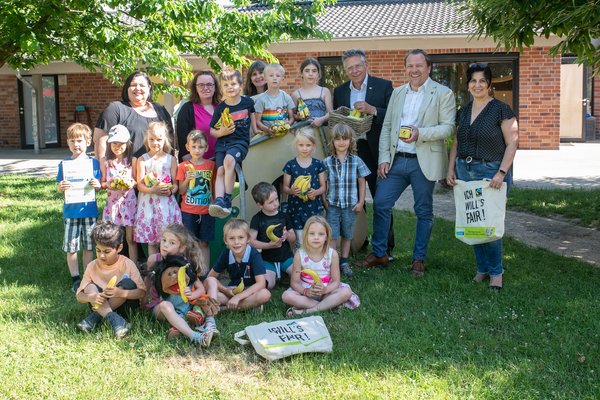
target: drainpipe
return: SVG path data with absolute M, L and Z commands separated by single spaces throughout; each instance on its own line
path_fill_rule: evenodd
M 40 154 L 39 137 L 38 131 L 39 125 L 37 120 L 34 127 L 32 123 L 32 139 L 34 147 L 34 154 Z M 37 106 L 37 91 L 35 87 L 28 81 L 23 78 L 19 70 L 17 68 L 16 73 L 17 78 L 26 86 L 29 87 L 32 92 L 32 96 L 36 99 L 36 108 Z

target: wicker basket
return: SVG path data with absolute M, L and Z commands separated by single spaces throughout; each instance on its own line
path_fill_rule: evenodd
M 343 123 L 351 127 L 356 133 L 356 139 L 365 138 L 367 133 L 371 128 L 373 117 L 373 115 L 366 115 L 360 120 L 353 118 L 349 117 L 351 110 L 348 108 L 343 106 L 331 112 L 329 118 L 328 125 L 331 129 L 336 123 Z

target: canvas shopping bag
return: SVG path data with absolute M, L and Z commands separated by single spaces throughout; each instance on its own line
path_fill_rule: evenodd
M 504 233 L 504 227 L 507 186 L 504 182 L 500 190 L 489 188 L 489 180 L 483 180 L 466 182 L 457 179 L 454 188 L 454 196 L 456 212 L 455 229 L 455 237 L 460 240 L 470 245 L 486 243 L 500 239 Z
M 282 320 L 273 322 L 264 322 L 257 325 L 249 326 L 234 335 L 234 339 L 239 343 L 243 345 L 251 343 L 259 355 L 269 360 L 275 360 L 295 354 L 309 352 L 332 352 L 333 344 L 329 333 L 321 316 L 312 316 L 299 319 Z M 247 339 L 242 338 L 247 335 Z

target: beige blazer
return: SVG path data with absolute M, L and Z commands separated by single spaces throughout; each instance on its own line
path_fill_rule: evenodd
M 419 131 L 419 135 L 416 145 L 417 158 L 422 171 L 427 179 L 431 181 L 436 181 L 446 177 L 448 161 L 448 151 L 446 146 L 445 139 L 452 135 L 455 127 L 456 107 L 453 92 L 448 88 L 430 79 L 426 83 L 424 97 L 419 111 L 417 127 Z M 388 163 L 392 165 L 396 151 L 399 130 L 401 125 L 401 116 L 408 87 L 406 83 L 393 91 L 384 121 L 379 143 L 379 164 Z

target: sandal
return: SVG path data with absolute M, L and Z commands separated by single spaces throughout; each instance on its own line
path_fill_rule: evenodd
M 489 277 L 489 274 L 487 273 L 479 273 L 479 272 L 474 276 L 473 281 L 478 282 L 482 282 Z
M 291 307 L 286 310 L 286 314 L 287 318 L 292 318 L 298 315 L 300 315 L 306 313 L 306 310 L 302 309 L 298 309 L 294 307 Z
M 494 276 L 490 277 L 490 281 L 489 286 L 490 289 L 494 289 L 498 290 L 502 289 L 503 285 L 503 276 L 501 275 L 497 276 Z

